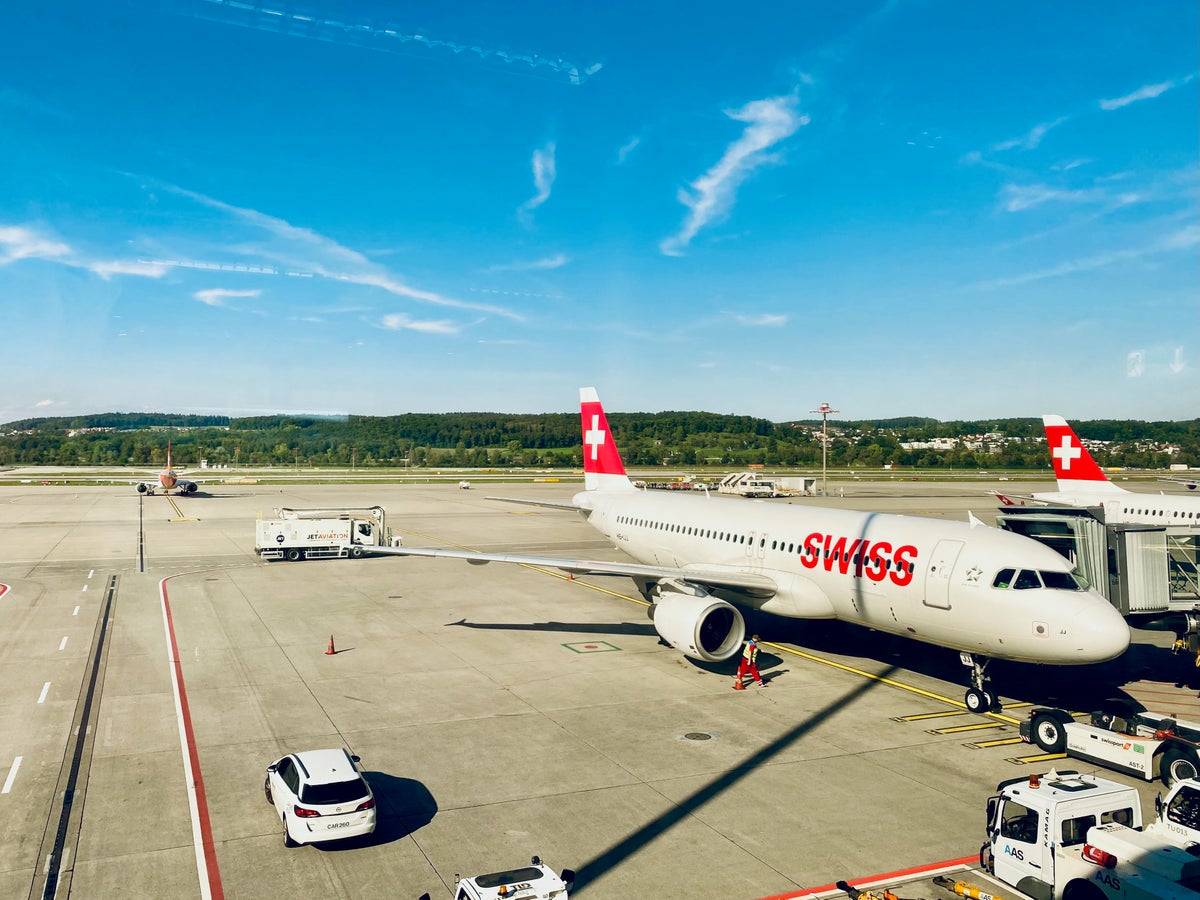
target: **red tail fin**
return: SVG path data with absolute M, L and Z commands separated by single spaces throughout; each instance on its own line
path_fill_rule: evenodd
M 583 435 L 585 486 L 588 490 L 619 490 L 632 488 L 609 428 L 604 411 L 594 388 L 580 388 L 581 427 Z
M 1054 415 L 1044 415 L 1043 420 L 1055 474 L 1061 490 L 1086 487 L 1091 490 L 1111 488 L 1115 491 L 1120 491 L 1110 481 L 1081 442 L 1070 425 L 1062 417 Z

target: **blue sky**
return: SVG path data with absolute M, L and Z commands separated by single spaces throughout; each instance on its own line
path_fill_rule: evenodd
M 110 411 L 392 414 L 413 411 L 572 411 L 580 385 L 595 385 L 609 410 L 701 409 L 792 420 L 828 400 L 847 418 L 918 415 L 947 419 L 1061 414 L 1071 418 L 1191 419 L 1200 413 L 1200 25 L 1195 2 L 939 2 L 589 3 L 363 3 L 340 0 L 232 4 L 210 0 L 14 3 L 0 32 L 0 316 L 4 363 L 0 419 Z

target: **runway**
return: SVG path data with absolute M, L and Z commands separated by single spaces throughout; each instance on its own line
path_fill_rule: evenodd
M 660 644 L 629 579 L 567 577 L 555 570 L 410 558 L 263 563 L 253 555 L 254 519 L 279 507 L 382 506 L 407 544 L 609 558 L 618 556 L 575 514 L 501 504 L 449 484 L 209 485 L 209 495 L 141 498 L 127 486 L 0 486 L 0 784 L 0 896 L 74 896 L 385 897 L 449 896 L 454 877 L 523 864 L 531 854 L 580 873 L 575 897 L 796 896 L 837 881 L 973 857 L 983 840 L 984 803 L 999 780 L 1059 765 L 1016 741 L 1016 723 L 1032 701 L 1084 709 L 1095 693 L 1120 685 L 1155 693 L 1153 707 L 1200 719 L 1196 696 L 1153 679 L 1171 637 L 1135 631 L 1136 646 L 1121 661 L 1084 671 L 997 665 L 993 673 L 1007 709 L 984 717 L 962 711 L 962 675 L 956 654 L 851 628 L 767 617 L 757 620 L 767 689 L 730 691 L 732 666 L 699 666 Z M 379 801 L 379 827 L 373 838 L 338 846 L 284 849 L 282 827 L 261 794 L 265 765 L 287 751 L 341 746 L 358 754 Z M 970 484 L 846 484 L 846 497 L 818 503 L 991 520 L 994 500 Z M 492 485 L 487 492 L 565 501 L 578 487 L 565 483 Z M 1139 785 L 1148 812 L 1158 785 Z

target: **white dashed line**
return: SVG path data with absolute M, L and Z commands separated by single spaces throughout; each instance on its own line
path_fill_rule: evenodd
M 80 606 L 76 606 L 72 614 L 73 616 L 77 616 L 80 608 Z
M 64 650 L 67 644 L 68 640 L 68 636 L 64 636 L 60 642 L 59 651 Z
M 0 794 L 8 794 L 10 791 L 23 758 L 20 756 L 16 756 L 11 767 L 2 789 L 0 789 Z
M 51 682 L 45 682 L 37 701 L 38 704 L 43 704 L 47 696 L 49 689 L 51 685 Z
M 85 584 L 82 589 L 82 592 L 86 592 L 88 589 L 88 585 Z

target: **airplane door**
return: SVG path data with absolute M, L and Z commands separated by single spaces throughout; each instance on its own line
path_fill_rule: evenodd
M 949 585 L 955 562 L 964 544 L 963 541 L 943 539 L 938 542 L 930 559 L 925 580 L 925 605 L 943 609 L 951 608 L 949 596 Z

